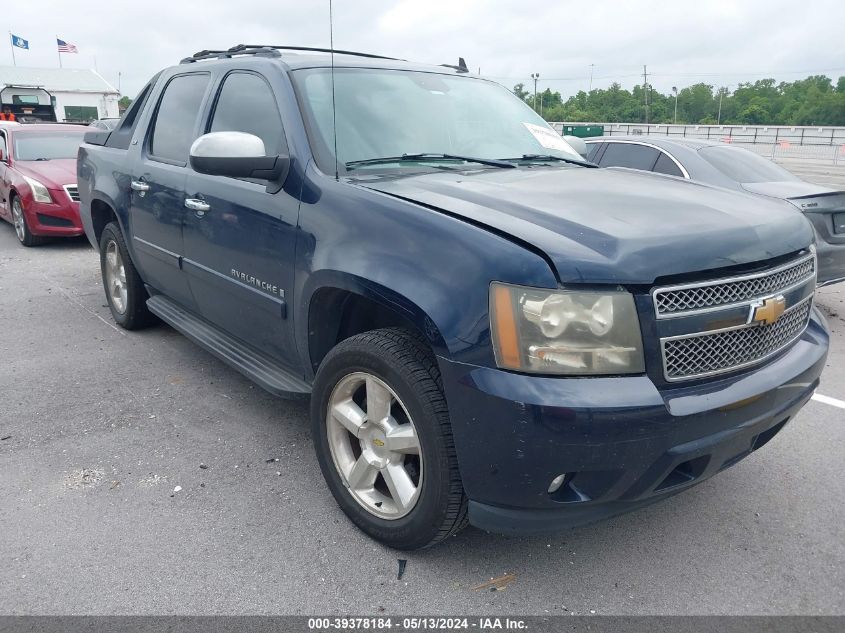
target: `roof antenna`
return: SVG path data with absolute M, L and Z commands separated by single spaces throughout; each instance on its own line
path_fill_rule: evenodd
M 337 150 L 337 134 L 336 115 L 335 92 L 334 63 L 333 29 L 332 6 L 332 0 L 329 0 L 330 39 L 331 71 L 332 105 L 333 127 L 334 152 L 335 160 L 335 178 L 339 181 L 338 155 Z

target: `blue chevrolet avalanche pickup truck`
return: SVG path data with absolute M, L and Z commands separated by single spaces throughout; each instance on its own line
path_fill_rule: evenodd
M 829 333 L 813 302 L 817 268 L 811 226 L 791 206 L 665 176 L 587 164 L 539 116 L 503 87 L 456 66 L 424 66 L 365 54 L 243 45 L 224 51 L 202 51 L 153 77 L 113 131 L 90 131 L 79 152 L 78 169 L 82 219 L 89 240 L 99 250 L 105 292 L 115 321 L 131 331 L 161 319 L 275 395 L 311 398 L 312 439 L 325 480 L 341 508 L 364 532 L 393 547 L 411 549 L 433 545 L 469 523 L 494 532 L 527 533 L 566 528 L 649 505 L 722 471 L 769 442 L 812 396 L 825 362 Z

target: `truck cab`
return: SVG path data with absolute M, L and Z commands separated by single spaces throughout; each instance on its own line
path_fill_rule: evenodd
M 34 86 L 5 84 L 0 91 L 0 111 L 12 113 L 18 122 L 56 122 L 55 101 L 51 94 L 41 86 Z

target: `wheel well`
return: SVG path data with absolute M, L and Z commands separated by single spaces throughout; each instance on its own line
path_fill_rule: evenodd
M 100 200 L 93 200 L 91 203 L 91 215 L 93 228 L 96 239 L 98 243 L 105 227 L 110 221 L 117 221 L 117 217 L 113 209 L 106 203 Z
M 310 303 L 308 337 L 310 361 L 315 372 L 326 355 L 335 345 L 348 338 L 364 332 L 387 327 L 401 327 L 422 334 L 412 321 L 395 310 L 364 296 L 345 290 L 333 288 L 324 288 L 317 291 L 313 296 Z

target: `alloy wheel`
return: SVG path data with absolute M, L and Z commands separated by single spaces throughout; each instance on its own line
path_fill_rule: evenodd
M 123 260 L 116 242 L 112 240 L 106 245 L 105 262 L 105 270 L 106 284 L 109 298 L 115 310 L 121 314 L 125 313 L 127 305 L 127 295 L 126 274 Z
M 22 242 L 25 240 L 26 232 L 25 222 L 23 214 L 23 209 L 19 198 L 15 197 L 12 203 L 12 208 L 13 222 L 17 237 Z
M 397 395 L 384 381 L 369 373 L 357 372 L 346 376 L 337 383 L 329 399 L 327 410 L 327 438 L 334 464 L 345 486 L 357 502 L 370 513 L 383 519 L 394 520 L 407 515 L 415 506 L 419 498 L 423 476 L 423 465 L 419 440 L 416 429 L 407 409 Z

